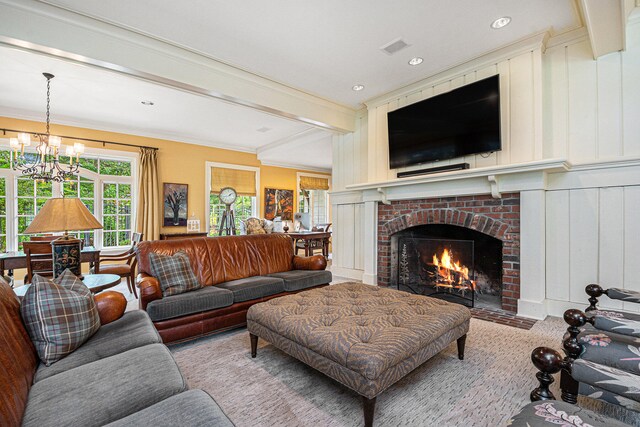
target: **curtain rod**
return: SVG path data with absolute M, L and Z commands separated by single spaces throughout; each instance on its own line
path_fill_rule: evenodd
M 59 136 L 60 138 L 100 143 L 104 145 L 109 144 L 140 148 L 145 148 L 155 150 L 160 150 L 156 147 L 152 147 L 148 146 L 131 144 L 125 143 L 102 140 L 69 136 L 65 136 L 56 134 L 56 136 Z M 38 132 L 0 128 L 5 136 L 7 132 L 22 133 L 37 134 Z

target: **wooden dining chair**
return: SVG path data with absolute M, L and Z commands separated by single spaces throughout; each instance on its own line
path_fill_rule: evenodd
M 328 256 L 325 255 L 326 249 L 323 241 L 319 240 L 312 240 L 308 242 L 309 244 L 311 255 L 313 255 L 315 250 L 319 249 L 323 251 L 323 255 Z M 321 224 L 317 224 L 312 228 L 311 232 L 329 232 L 332 223 L 323 223 Z M 305 250 L 305 241 L 302 239 L 297 239 L 295 246 L 295 254 L 297 255 L 299 250 Z
M 143 239 L 143 233 L 132 233 L 131 242 L 131 246 L 127 251 L 117 254 L 110 254 L 100 255 L 100 261 L 97 269 L 92 269 L 91 272 L 97 274 L 115 274 L 126 279 L 129 292 L 133 293 L 136 298 L 138 298 L 134 281 L 137 263 L 135 250 L 135 246 Z M 116 261 L 125 261 L 120 263 Z M 104 262 L 110 262 L 107 264 Z
M 27 274 L 25 278 L 25 283 L 31 283 L 34 274 L 38 274 L 47 277 L 53 277 L 53 268 L 52 247 L 50 241 L 30 241 L 28 242 L 23 242 L 23 250 L 26 256 Z

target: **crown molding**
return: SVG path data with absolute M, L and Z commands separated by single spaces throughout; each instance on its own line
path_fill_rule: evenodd
M 448 81 L 472 71 L 509 59 L 526 52 L 534 51 L 540 49 L 543 54 L 545 50 L 546 43 L 550 36 L 550 30 L 546 30 L 532 35 L 497 49 L 492 50 L 463 62 L 453 66 L 449 67 L 416 82 L 387 93 L 364 102 L 368 109 L 372 109 L 402 97 L 407 96 L 422 89 L 427 86 L 435 86 L 443 82 Z
M 546 44 L 547 49 L 562 45 L 569 45 L 577 43 L 588 39 L 588 32 L 586 27 L 581 27 L 573 30 L 562 33 L 549 38 Z

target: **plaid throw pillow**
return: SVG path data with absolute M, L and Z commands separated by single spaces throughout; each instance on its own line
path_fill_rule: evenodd
M 25 326 L 42 362 L 47 366 L 63 358 L 79 347 L 99 329 L 100 325 L 99 314 L 90 291 L 83 282 L 67 269 L 57 278 L 52 281 L 37 274 L 33 276 L 32 283 L 21 302 L 21 313 Z
M 183 251 L 179 251 L 172 256 L 149 252 L 149 260 L 151 272 L 158 280 L 164 296 L 170 296 L 202 288 L 191 268 L 188 255 Z

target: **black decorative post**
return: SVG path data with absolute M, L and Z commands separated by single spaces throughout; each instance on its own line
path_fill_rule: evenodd
M 588 299 L 590 306 L 584 311 L 588 312 L 593 311 L 597 309 L 598 298 L 607 293 L 602 287 L 596 284 L 591 284 L 585 287 L 585 292 L 591 297 Z
M 533 363 L 539 371 L 536 376 L 539 382 L 539 386 L 531 392 L 530 397 L 531 401 L 550 400 L 555 400 L 555 397 L 549 389 L 549 387 L 554 381 L 553 375 L 561 370 L 563 362 L 562 356 L 555 350 L 545 347 L 538 347 L 531 353 L 531 359 Z

